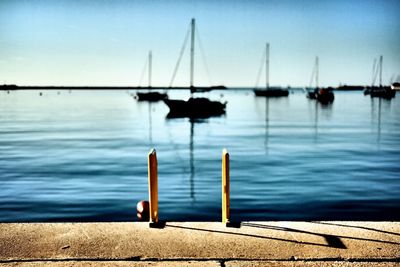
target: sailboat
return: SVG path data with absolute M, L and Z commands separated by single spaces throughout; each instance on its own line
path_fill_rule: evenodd
M 307 90 L 307 97 L 310 99 L 315 99 L 321 103 L 326 104 L 330 103 L 334 101 L 334 95 L 332 91 L 334 89 L 330 87 L 326 88 L 319 88 L 318 84 L 319 80 L 319 60 L 318 55 L 315 60 L 315 63 L 312 75 L 311 82 L 314 75 L 315 73 L 315 79 L 316 85 L 315 89 L 311 92 Z
M 281 97 L 288 96 L 289 93 L 288 90 L 281 89 L 280 87 L 270 87 L 269 84 L 269 50 L 270 46 L 269 43 L 266 43 L 266 63 L 265 61 L 266 67 L 266 89 L 264 90 L 258 89 L 254 89 L 254 92 L 256 96 L 267 97 Z
M 316 57 L 314 66 L 312 72 L 310 81 L 309 88 L 306 88 L 305 90 L 307 98 L 312 99 L 316 99 L 317 94 L 318 90 L 318 72 L 319 68 L 318 66 L 319 62 L 318 57 Z M 314 78 L 315 76 L 315 87 L 316 88 L 312 89 L 312 82 Z
M 222 103 L 218 101 L 212 101 L 206 98 L 196 98 L 192 96 L 187 101 L 181 100 L 163 99 L 164 103 L 169 107 L 170 111 L 168 117 L 172 118 L 177 117 L 202 118 L 207 118 L 213 116 L 219 116 L 225 113 L 226 102 Z M 194 78 L 194 53 L 195 31 L 195 21 L 194 17 L 191 21 L 191 35 L 190 74 L 190 82 L 191 96 L 196 91 L 196 87 L 195 87 L 193 82 Z
M 395 97 L 396 91 L 394 90 L 389 86 L 382 86 L 382 72 L 383 60 L 383 56 L 381 55 L 379 59 L 379 64 L 375 70 L 375 63 L 374 65 L 373 72 L 373 76 L 372 83 L 371 87 L 367 87 L 364 91 L 364 95 L 370 94 L 372 98 L 373 97 L 380 97 L 388 99 Z M 379 86 L 374 86 L 375 81 L 377 74 L 378 70 L 379 72 Z
M 148 92 L 139 92 L 136 94 L 138 101 L 144 101 L 155 102 L 166 99 L 169 96 L 165 93 L 155 92 L 150 92 L 151 87 L 152 88 L 151 84 L 152 66 L 152 51 L 149 51 L 148 58 Z

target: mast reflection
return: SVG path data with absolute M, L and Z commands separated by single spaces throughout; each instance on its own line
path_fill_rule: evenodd
M 265 99 L 265 141 L 264 139 L 265 151 L 267 155 L 268 153 L 269 135 L 269 99 L 267 96 Z
M 194 159 L 194 119 L 190 119 L 190 134 L 189 153 L 189 159 L 190 173 L 190 177 L 189 181 L 190 185 L 190 196 L 193 202 L 195 201 L 194 179 L 195 176 Z

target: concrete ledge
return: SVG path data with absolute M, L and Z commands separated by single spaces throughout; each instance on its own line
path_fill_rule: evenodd
M 185 266 L 192 267 L 218 267 L 222 266 L 231 267 L 245 267 L 252 266 L 257 267 L 261 266 L 270 267 L 310 267 L 314 266 L 325 267 L 367 267 L 371 266 L 378 267 L 386 267 L 399 266 L 400 263 L 390 262 L 354 262 L 332 261 L 317 261 L 319 262 L 312 261 L 308 262 L 302 261 L 228 261 L 224 262 L 210 261 L 141 261 L 137 262 L 127 261 L 66 261 L 62 262 L 42 261 L 36 261 L 32 262 L 22 262 L 0 263 L 0 267 L 36 267 L 40 266 L 51 267 L 107 267 L 111 266 L 118 267 L 144 267 L 148 266 L 165 267 L 181 267 Z
M 315 263 L 319 266 L 364 266 L 370 266 L 372 262 L 377 266 L 398 266 L 400 258 L 400 222 L 242 222 L 239 228 L 227 228 L 221 223 L 190 223 L 168 222 L 163 229 L 149 228 L 147 223 L 129 222 L 131 223 L 6 223 L 0 224 L 0 266 L 37 266 L 41 265 L 62 266 L 106 266 L 108 261 L 112 261 L 114 266 L 145 266 L 154 264 L 164 266 L 222 266 L 308 266 Z
M 381 263 L 373 262 L 355 262 L 333 261 L 308 261 L 310 262 L 302 261 L 295 261 L 297 262 L 289 261 L 229 261 L 225 263 L 226 267 L 245 267 L 251 266 L 258 267 L 262 266 L 271 267 L 309 267 L 313 266 L 324 267 L 368 267 L 372 266 L 377 267 L 386 267 L 399 266 L 399 263 L 391 262 L 379 262 Z
M 37 267 L 41 266 L 50 267 L 108 267 L 112 266 L 115 267 L 143 267 L 147 266 L 164 267 L 181 267 L 185 266 L 192 267 L 221 267 L 220 263 L 215 261 L 141 261 L 137 262 L 127 261 L 65 261 L 61 262 L 45 261 L 36 261 L 32 262 L 22 262 L 4 263 L 0 263 L 0 267 Z

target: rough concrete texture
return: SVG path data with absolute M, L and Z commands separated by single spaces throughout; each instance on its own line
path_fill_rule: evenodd
M 306 262 L 302 261 L 294 262 L 296 261 L 229 261 L 222 263 L 214 261 L 142 261 L 138 262 L 120 261 L 66 261 L 62 262 L 40 261 L 36 261 L 34 262 L 24 262 L 0 263 L 0 267 L 40 267 L 38 266 L 50 267 L 107 267 L 111 266 L 116 267 L 147 267 L 151 266 L 160 267 L 181 267 L 185 266 L 192 267 L 219 267 L 223 266 L 230 267 L 258 267 L 262 266 L 269 267 L 311 267 L 315 266 L 322 267 L 370 267 L 371 265 L 375 267 L 385 267 L 400 266 L 400 263 L 390 262 L 370 263 L 372 262 L 351 262 L 329 261 Z
M 143 261 L 136 262 L 130 261 L 66 261 L 62 262 L 42 261 L 37 261 L 33 262 L 22 262 L 4 263 L 0 263 L 0 267 L 37 267 L 41 266 L 50 267 L 111 267 L 147 267 L 151 266 L 158 267 L 182 267 L 186 266 L 191 267 L 221 267 L 220 263 L 215 261 Z
M 245 261 L 229 261 L 225 263 L 225 267 L 259 267 L 263 266 L 270 267 L 315 267 L 313 266 L 323 267 L 368 267 L 372 266 L 377 267 L 385 267 L 400 266 L 400 263 L 392 262 L 356 262 L 334 261 L 313 261 L 309 262 L 301 261 Z
M 342 266 L 348 266 L 346 261 L 357 261 L 373 262 L 380 266 L 392 266 L 398 264 L 400 257 L 400 222 L 242 222 L 239 228 L 228 228 L 220 223 L 188 223 L 168 222 L 163 229 L 148 228 L 148 223 L 133 223 L 22 223 L 0 224 L 0 262 L 5 266 L 39 266 L 27 261 L 51 262 L 50 266 L 83 266 L 82 261 L 96 261 L 93 266 L 103 266 L 103 261 L 113 261 L 113 266 L 145 266 L 150 262 L 164 261 L 163 266 L 178 266 L 191 260 L 193 266 L 213 266 L 222 262 L 226 266 L 276 266 L 273 260 L 279 260 L 278 265 L 285 266 L 282 261 L 288 261 L 293 266 L 308 266 L 308 261 L 317 261 L 317 266 L 327 266 L 335 261 Z M 363 263 L 351 263 L 351 266 L 364 266 Z M 324 260 L 328 261 L 327 265 L 322 265 Z

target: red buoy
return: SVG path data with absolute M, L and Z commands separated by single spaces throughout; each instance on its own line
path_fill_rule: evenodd
M 142 221 L 148 221 L 149 219 L 149 202 L 144 200 L 137 202 L 137 217 Z

